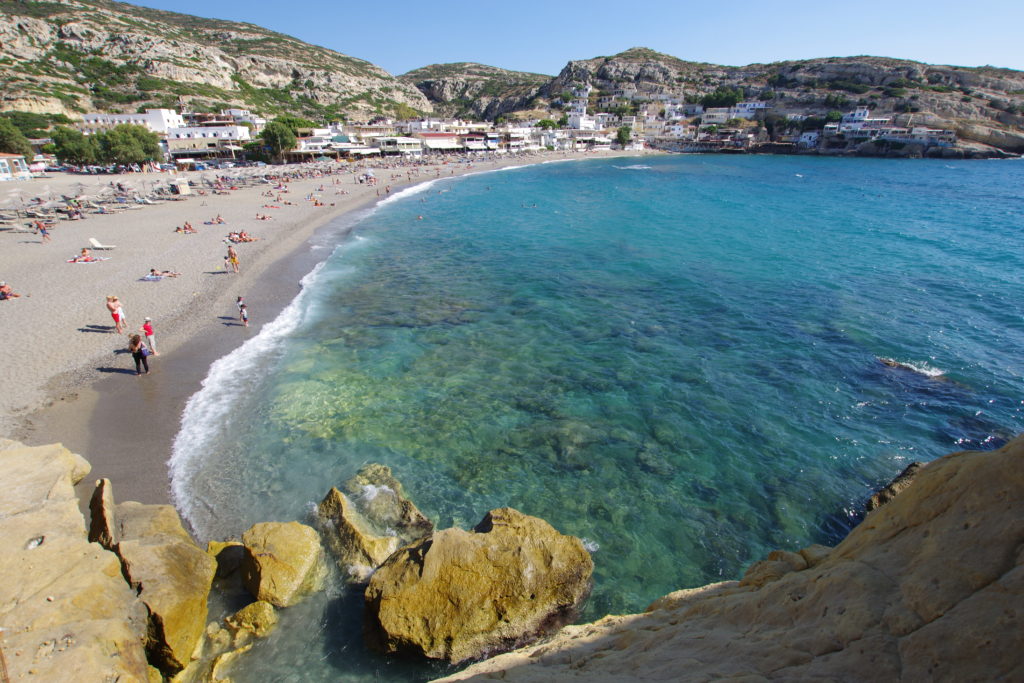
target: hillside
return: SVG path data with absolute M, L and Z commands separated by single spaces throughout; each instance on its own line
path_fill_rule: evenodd
M 540 89 L 551 81 L 551 77 L 534 73 L 510 71 L 486 65 L 462 62 L 458 63 L 429 65 L 399 76 L 399 80 L 417 87 L 435 106 L 435 111 L 443 115 L 490 119 L 509 112 L 528 109 Z
M 216 109 L 230 105 L 253 109 L 265 115 L 288 112 L 318 118 L 336 118 L 345 113 L 365 116 L 377 113 L 406 115 L 432 110 L 423 94 L 369 62 L 309 44 L 252 24 L 201 18 L 105 0 L 62 0 L 58 2 L 0 0 L 0 109 L 70 114 L 92 111 L 133 111 L 145 107 L 176 107 L 185 102 L 195 109 Z
M 775 114 L 799 113 L 823 115 L 832 110 L 849 110 L 858 105 L 869 106 L 879 115 L 899 115 L 901 121 L 953 129 L 966 139 L 989 144 L 1009 151 L 1024 152 L 1024 72 L 990 67 L 964 67 L 931 65 L 912 61 L 869 56 L 824 58 L 742 66 L 725 66 L 686 61 L 645 48 L 634 48 L 619 54 L 569 62 L 556 77 L 536 88 L 537 81 L 488 79 L 457 63 L 409 72 L 400 78 L 416 85 L 439 110 L 468 109 L 462 99 L 475 97 L 472 90 L 459 90 L 462 85 L 487 82 L 487 107 L 476 106 L 474 110 L 489 119 L 499 113 L 514 116 L 541 111 L 557 119 L 574 86 L 585 82 L 595 87 L 591 97 L 611 96 L 627 87 L 635 89 L 635 100 L 654 100 L 666 95 L 693 103 L 723 87 L 740 91 L 744 99 L 767 101 Z
M 628 83 L 636 88 L 639 97 L 669 94 L 693 102 L 720 88 L 739 89 L 746 100 L 767 100 L 775 113 L 826 114 L 830 109 L 847 110 L 859 105 L 868 106 L 878 115 L 901 115 L 900 120 L 956 130 L 960 137 L 1019 153 L 1024 151 L 1024 72 L 990 67 L 966 67 L 931 65 L 913 61 L 869 56 L 824 58 L 735 67 L 688 62 L 644 48 L 634 48 L 618 55 L 570 62 L 541 94 L 553 101 L 575 83 L 588 82 L 596 88 L 595 96 L 615 91 Z

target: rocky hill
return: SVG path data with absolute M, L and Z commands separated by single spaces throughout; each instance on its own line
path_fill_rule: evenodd
M 664 94 L 694 103 L 719 89 L 737 90 L 745 100 L 766 100 L 776 114 L 803 113 L 823 115 L 832 109 L 845 111 L 859 105 L 868 106 L 880 115 L 898 115 L 901 123 L 924 124 L 956 130 L 961 137 L 1019 153 L 1024 151 L 1024 72 L 992 67 L 937 66 L 907 60 L 873 57 L 826 58 L 740 66 L 725 66 L 686 61 L 645 48 L 634 48 L 616 55 L 569 62 L 557 76 L 536 88 L 537 81 L 508 79 L 510 86 L 503 90 L 501 79 L 486 80 L 472 71 L 477 65 L 447 65 L 432 67 L 408 73 L 402 79 L 415 84 L 440 110 L 453 105 L 467 109 L 464 99 L 478 96 L 469 85 L 487 82 L 487 105 L 472 110 L 488 119 L 498 113 L 512 115 L 542 111 L 557 119 L 574 86 L 586 82 L 594 87 L 593 99 L 632 87 L 638 99 L 655 99 Z
M 194 109 L 211 109 L 234 106 L 252 109 L 266 115 L 289 112 L 315 118 L 339 116 L 346 113 L 364 117 L 376 113 L 407 116 L 432 110 L 429 101 L 416 89 L 369 62 L 309 44 L 251 24 L 201 18 L 105 0 L 66 0 L 54 1 L 0 0 L 0 109 L 75 115 L 87 111 L 133 111 L 145 107 L 177 107 L 185 102 Z
M 574 84 L 584 82 L 594 85 L 597 95 L 614 92 L 627 84 L 635 87 L 639 96 L 669 93 L 693 102 L 721 88 L 738 89 L 746 100 L 766 100 L 776 113 L 826 114 L 830 110 L 846 110 L 859 105 L 869 106 L 880 115 L 903 115 L 900 120 L 955 129 L 961 137 L 1015 152 L 1024 152 L 1024 72 L 992 67 L 965 67 L 932 65 L 906 60 L 866 56 L 842 58 L 836 57 L 731 67 L 685 61 L 644 48 L 634 48 L 618 55 L 570 62 L 540 94 L 554 101 Z
M 531 107 L 542 87 L 550 83 L 553 77 L 534 73 L 510 71 L 486 65 L 465 63 L 437 64 L 423 67 L 399 76 L 399 80 L 416 87 L 434 104 L 436 114 L 490 120 L 510 112 L 527 110 Z

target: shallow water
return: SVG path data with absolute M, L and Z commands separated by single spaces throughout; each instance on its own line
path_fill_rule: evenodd
M 507 505 L 544 518 L 561 531 L 583 537 L 594 550 L 595 588 L 581 618 L 638 610 L 668 591 L 735 577 L 771 549 L 837 542 L 857 520 L 864 498 L 913 460 L 928 460 L 961 448 L 993 448 L 1024 427 L 1020 254 L 1024 253 L 1024 162 L 943 162 L 778 157 L 676 156 L 550 164 L 435 182 L 392 200 L 367 216 L 307 281 L 303 294 L 262 334 L 216 365 L 186 411 L 172 466 L 176 502 L 203 538 L 235 536 L 256 521 L 306 519 L 313 504 L 367 461 L 390 464 L 418 506 L 440 525 L 472 526 L 491 508 Z M 239 680 L 415 680 L 440 672 L 363 653 L 359 628 L 360 598 L 335 584 L 329 592 L 282 614 L 286 628 L 258 647 L 237 674 Z

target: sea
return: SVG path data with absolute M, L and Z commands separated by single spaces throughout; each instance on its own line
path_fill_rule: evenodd
M 170 468 L 175 502 L 201 540 L 233 538 L 258 521 L 311 521 L 314 505 L 368 462 L 387 464 L 436 526 L 472 528 L 490 508 L 511 506 L 582 539 L 595 560 L 594 588 L 579 620 L 638 611 L 669 591 L 737 578 L 771 550 L 837 543 L 862 517 L 865 499 L 914 461 L 929 461 L 958 449 L 994 449 L 1024 429 L 1024 162 L 854 159 L 789 156 L 665 155 L 546 163 L 425 182 L 330 227 L 313 246 L 323 257 L 289 306 L 243 346 L 217 361 L 184 412 Z M 362 596 L 333 574 L 325 591 L 281 612 L 282 625 L 234 668 L 239 681 L 421 681 L 450 672 L 447 667 L 368 653 L 361 642 Z

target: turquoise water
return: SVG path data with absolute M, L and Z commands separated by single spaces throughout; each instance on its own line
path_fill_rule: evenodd
M 176 500 L 202 538 L 235 536 L 256 521 L 307 519 L 312 504 L 368 461 L 390 464 L 418 506 L 441 526 L 474 526 L 488 509 L 508 505 L 545 519 L 594 548 L 595 588 L 581 618 L 638 610 L 671 590 L 733 578 L 772 549 L 837 542 L 855 522 L 866 496 L 914 460 L 929 460 L 959 448 L 994 448 L 1024 428 L 1022 285 L 1024 242 L 1024 162 L 932 162 L 788 157 L 676 156 L 550 164 L 435 182 L 366 214 L 346 237 L 323 244 L 330 257 L 307 281 L 303 294 L 261 335 L 218 363 L 186 412 L 172 467 Z M 358 598 L 336 583 L 329 592 L 283 614 L 286 628 L 261 646 L 237 674 L 239 680 L 414 680 L 440 671 L 362 653 Z

